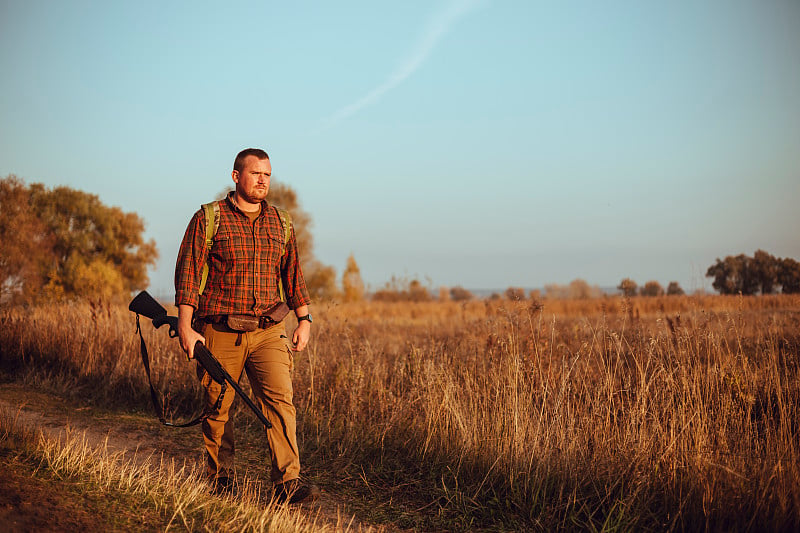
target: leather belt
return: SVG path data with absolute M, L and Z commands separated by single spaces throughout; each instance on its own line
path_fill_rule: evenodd
M 209 315 L 200 317 L 196 320 L 211 324 L 221 324 L 227 327 L 227 321 L 228 315 L 223 314 L 221 315 Z M 260 316 L 258 327 L 261 329 L 267 329 L 274 325 L 280 323 L 274 321 L 268 316 Z

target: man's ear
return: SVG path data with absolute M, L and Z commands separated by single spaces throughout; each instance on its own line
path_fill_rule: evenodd
M 234 183 L 238 184 L 239 178 L 239 171 L 235 170 L 233 170 L 232 173 L 232 179 Z

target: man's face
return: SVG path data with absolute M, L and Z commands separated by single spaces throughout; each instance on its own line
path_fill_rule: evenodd
M 233 180 L 236 184 L 236 191 L 238 196 L 247 202 L 255 204 L 260 202 L 266 198 L 269 190 L 271 174 L 271 164 L 269 159 L 260 159 L 255 156 L 251 155 L 245 158 L 242 170 L 238 172 L 234 170 L 232 174 Z

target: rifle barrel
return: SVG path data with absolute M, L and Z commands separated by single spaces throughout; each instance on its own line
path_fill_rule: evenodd
M 222 366 L 219 362 L 202 342 L 197 341 L 194 348 L 195 357 L 216 381 L 215 374 L 219 373 L 221 377 L 233 387 L 236 392 L 246 404 L 253 412 L 262 424 L 269 430 L 273 427 L 271 423 L 265 416 L 261 410 L 251 399 L 247 394 Z

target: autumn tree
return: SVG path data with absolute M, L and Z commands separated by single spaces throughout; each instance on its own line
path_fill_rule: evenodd
M 415 278 L 411 279 L 406 277 L 400 278 L 392 276 L 391 280 L 381 288 L 371 295 L 374 301 L 387 301 L 391 302 L 404 301 L 429 301 L 433 299 L 430 289 L 419 280 Z
M 36 295 L 53 298 L 79 296 L 91 299 L 110 299 L 127 296 L 133 291 L 146 288 L 148 284 L 147 268 L 155 263 L 157 252 L 154 240 L 144 241 L 144 221 L 134 213 L 125 213 L 120 208 L 105 206 L 95 195 L 65 187 L 48 189 L 38 183 L 25 188 L 22 182 L 10 176 L 3 181 L 0 210 L 3 214 L 3 233 L 16 233 L 7 240 L 4 234 L 3 243 L 10 255 L 16 247 L 17 255 L 30 256 L 20 263 L 7 265 L 6 271 L 12 275 L 3 279 L 3 291 L 9 290 L 9 295 Z M 17 212 L 23 205 L 28 213 Z M 20 230 L 13 229 L 24 222 Z
M 800 293 L 800 263 L 792 258 L 784 258 L 779 261 L 778 276 L 778 282 L 782 287 L 781 291 L 785 294 L 795 294 Z
M 52 238 L 43 222 L 37 217 L 31 199 L 30 190 L 21 180 L 10 174 L 7 178 L 0 180 L 0 304 L 18 303 L 34 300 L 46 282 L 46 275 L 52 262 Z
M 728 256 L 725 260 L 716 259 L 716 262 L 707 269 L 706 276 L 713 278 L 712 287 L 721 294 L 735 294 L 737 289 L 738 279 L 736 275 L 736 261 L 732 256 Z
M 359 268 L 352 252 L 347 260 L 347 264 L 342 276 L 342 285 L 344 301 L 349 302 L 361 301 L 364 297 L 365 287 L 360 272 Z
M 653 280 L 646 282 L 640 290 L 640 295 L 646 297 L 654 297 L 661 296 L 665 293 L 663 289 L 659 282 Z
M 638 286 L 636 282 L 629 278 L 624 278 L 616 288 L 626 297 L 632 297 L 636 295 Z
M 571 281 L 568 285 L 561 285 L 556 283 L 546 284 L 544 288 L 545 292 L 546 299 L 590 299 L 600 297 L 604 294 L 597 285 L 591 285 L 583 279 L 579 278 Z
M 735 256 L 728 256 L 723 260 L 717 258 L 715 263 L 708 268 L 705 276 L 713 278 L 712 287 L 722 294 L 734 294 L 751 295 L 756 294 L 760 289 L 764 295 L 773 292 L 777 279 L 777 260 L 768 254 L 759 250 L 757 253 L 758 259 L 742 254 Z M 773 267 L 770 262 L 776 263 Z
M 450 289 L 450 298 L 454 301 L 467 301 L 473 299 L 474 295 L 470 291 L 466 289 L 461 286 L 455 286 Z
M 769 294 L 773 293 L 778 283 L 778 273 L 780 261 L 770 254 L 764 251 L 759 249 L 754 254 L 752 261 L 752 265 L 753 275 L 760 290 L 761 294 Z
M 683 295 L 685 294 L 684 290 L 680 287 L 679 283 L 675 281 L 671 281 L 668 285 L 666 292 L 667 295 Z
M 417 279 L 414 279 L 410 281 L 408 289 L 409 297 L 408 299 L 411 301 L 429 301 L 433 299 L 429 288 L 425 286 L 422 282 Z
M 304 274 L 307 287 L 312 300 L 332 300 L 338 298 L 341 294 L 337 286 L 335 268 L 324 264 L 313 258 L 308 264 L 304 266 Z
M 600 297 L 602 293 L 601 289 L 595 285 L 591 285 L 583 279 L 578 278 L 570 282 L 568 289 L 569 298 L 574 299 L 590 299 Z
M 569 291 L 568 287 L 560 284 L 555 283 L 551 283 L 545 285 L 544 289 L 546 298 L 551 299 L 565 299 L 569 298 Z
M 518 287 L 508 287 L 505 291 L 505 297 L 510 300 L 515 301 L 520 301 L 525 299 L 525 289 Z
M 154 265 L 158 255 L 154 239 L 147 242 L 143 240 L 144 222 L 136 213 L 124 213 L 119 207 L 109 207 L 102 204 L 97 196 L 66 187 L 58 187 L 50 191 L 35 183 L 31 188 L 32 199 L 39 217 L 52 235 L 54 259 L 45 290 L 53 296 L 74 295 L 105 299 L 146 288 L 149 282 L 147 271 L 148 266 Z

